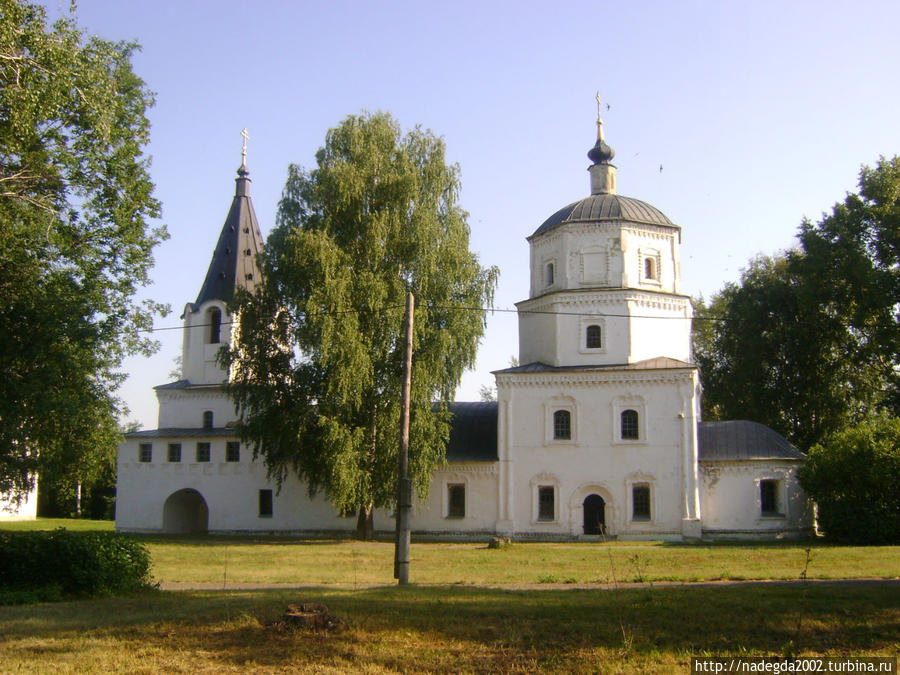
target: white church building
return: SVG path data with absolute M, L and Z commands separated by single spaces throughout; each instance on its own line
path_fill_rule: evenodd
M 660 539 L 799 536 L 813 531 L 813 510 L 796 477 L 805 456 L 775 431 L 751 421 L 700 421 L 701 374 L 691 360 L 691 298 L 681 293 L 680 228 L 652 205 L 617 193 L 613 150 L 605 143 L 598 118 L 598 140 L 590 152 L 590 195 L 551 214 L 530 236 L 530 294 L 519 304 L 519 366 L 496 371 L 497 402 L 452 403 L 453 425 L 445 464 L 436 471 L 429 496 L 415 505 L 412 521 L 413 534 L 477 537 L 497 535 L 548 540 L 606 537 Z M 228 374 L 216 364 L 216 354 L 232 335 L 227 305 L 237 286 L 252 288 L 260 279 L 256 257 L 264 245 L 249 194 L 250 178 L 243 162 L 236 178 L 236 192 L 198 297 L 185 306 L 181 380 L 155 387 L 159 403 L 158 429 L 128 433 L 118 452 L 116 529 L 134 532 L 177 532 L 319 534 L 354 531 L 356 519 L 341 516 L 321 497 L 309 499 L 305 486 L 295 477 L 279 490 L 267 479 L 265 467 L 239 439 L 234 405 L 222 388 Z M 386 510 L 375 513 L 375 530 L 392 531 L 395 521 Z

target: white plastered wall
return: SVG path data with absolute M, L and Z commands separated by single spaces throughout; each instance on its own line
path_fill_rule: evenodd
M 203 412 L 208 411 L 213 412 L 213 427 L 224 427 L 237 420 L 233 401 L 225 392 L 222 387 L 193 387 L 185 389 L 156 389 L 159 406 L 158 428 L 200 428 L 203 424 Z
M 37 483 L 34 487 L 18 504 L 5 495 L 0 495 L 0 521 L 23 520 L 34 520 L 37 516 Z
M 702 524 L 704 536 L 798 535 L 811 533 L 813 526 L 813 512 L 811 503 L 798 481 L 797 472 L 801 463 L 779 460 L 747 460 L 741 461 L 700 462 L 701 501 L 703 510 Z M 763 514 L 761 510 L 760 484 L 762 480 L 776 480 L 776 492 L 777 514 Z
M 561 374 L 497 374 L 500 409 L 508 408 L 515 425 L 503 425 L 500 450 L 501 472 L 500 482 L 509 488 L 501 492 L 500 514 L 511 514 L 506 523 L 498 523 L 498 528 L 520 534 L 565 538 L 583 534 L 583 501 L 590 494 L 599 494 L 605 502 L 607 534 L 620 536 L 681 538 L 685 509 L 685 437 L 685 424 L 693 424 L 693 416 L 683 414 L 693 405 L 694 371 L 685 369 L 642 372 L 627 371 Z M 651 494 L 651 519 L 634 520 L 631 499 L 634 485 L 649 485 Z M 620 413 L 625 408 L 639 411 L 641 435 L 637 441 L 620 439 Z M 554 441 L 552 430 L 553 411 L 570 410 L 572 417 L 572 439 Z M 541 486 L 555 487 L 555 515 L 551 521 L 538 519 L 538 491 Z

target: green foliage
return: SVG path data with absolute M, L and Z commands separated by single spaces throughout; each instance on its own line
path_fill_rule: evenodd
M 97 596 L 134 591 L 150 587 L 150 554 L 146 546 L 125 536 L 109 532 L 69 532 L 63 528 L 52 531 L 0 531 L 0 567 L 3 571 L 0 581 L 0 590 L 10 599 L 21 601 L 32 597 L 36 599 L 54 599 L 61 596 Z
M 804 449 L 833 433 L 860 421 L 871 411 L 884 408 L 896 410 L 900 400 L 900 335 L 895 302 L 900 293 L 900 158 L 881 160 L 874 169 L 862 168 L 859 193 L 850 195 L 817 224 L 804 220 L 798 235 L 800 247 L 772 258 L 761 256 L 751 261 L 738 284 L 729 284 L 707 304 L 698 301 L 694 334 L 695 355 L 704 380 L 704 412 L 708 418 L 745 418 L 767 424 Z
M 810 450 L 809 458 L 799 475 L 802 486 L 817 503 L 819 525 L 827 537 L 836 541 L 865 544 L 900 543 L 900 419 L 880 414 L 858 425 L 833 434 Z
M 233 375 L 231 391 L 244 419 L 243 434 L 280 482 L 294 468 L 307 482 L 311 491 L 323 489 L 338 511 L 371 513 L 371 507 L 388 506 L 394 501 L 406 296 L 409 289 L 416 297 L 409 471 L 420 494 L 427 494 L 432 469 L 443 460 L 450 420 L 444 404 L 432 410 L 432 402 L 449 402 L 464 371 L 473 365 L 484 326 L 483 307 L 491 301 L 498 271 L 482 268 L 469 250 L 466 214 L 458 205 L 458 167 L 446 165 L 443 141 L 418 127 L 405 134 L 387 113 L 351 116 L 328 132 L 325 145 L 317 154 L 317 168 L 308 172 L 292 164 L 279 208 L 277 226 L 270 235 L 262 258 L 264 282 L 253 296 L 238 295 L 238 342 L 229 355 Z
M 125 354 L 151 352 L 155 343 L 139 335 L 165 308 L 149 301 L 135 303 L 136 288 L 147 284 L 154 246 L 167 236 L 163 228 L 152 229 L 147 222 L 160 214 L 142 152 L 148 137 L 149 124 L 145 114 L 153 98 L 131 68 L 131 55 L 137 46 L 87 37 L 67 18 L 48 28 L 43 7 L 13 0 L 0 0 L 0 378 L 6 385 L 0 389 L 0 492 L 18 496 L 29 489 L 36 470 L 48 481 L 66 484 L 89 480 L 103 470 L 118 438 L 117 415 L 120 403 L 112 393 L 123 377 L 117 370 Z

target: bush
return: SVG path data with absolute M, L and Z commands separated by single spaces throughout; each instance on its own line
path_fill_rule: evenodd
M 882 415 L 875 417 L 859 425 L 834 434 L 810 450 L 808 460 L 798 476 L 806 492 L 817 502 L 819 526 L 827 538 L 837 541 L 858 544 L 900 544 L 900 419 Z
M 0 532 L 0 599 L 16 602 L 12 598 L 107 595 L 144 589 L 151 587 L 149 550 L 144 545 L 126 536 L 111 532 L 71 532 L 64 529 L 51 531 L 12 531 Z

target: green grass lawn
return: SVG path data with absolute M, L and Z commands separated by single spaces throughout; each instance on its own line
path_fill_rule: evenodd
M 900 649 L 900 583 L 886 581 L 870 583 L 673 586 L 653 582 L 728 579 L 797 579 L 806 567 L 806 548 L 810 548 L 809 579 L 900 578 L 900 549 L 893 547 L 838 547 L 817 542 L 752 544 L 578 543 L 518 543 L 496 551 L 475 543 L 413 543 L 410 587 L 398 588 L 392 578 L 392 543 L 264 538 L 145 536 L 157 581 L 211 584 L 208 590 L 152 592 L 116 598 L 0 607 L 0 671 L 5 672 L 448 672 L 686 672 L 692 655 L 896 655 Z M 338 634 L 292 631 L 272 626 L 289 602 L 322 601 L 349 626 Z M 41 520 L 30 523 L 3 523 L 0 529 L 111 529 L 111 522 Z M 294 589 L 240 590 L 238 583 L 281 583 L 301 586 Z M 616 589 L 566 587 L 567 584 L 640 582 L 638 586 Z
M 900 547 L 854 547 L 829 545 L 821 542 L 681 544 L 655 542 L 565 543 L 516 543 L 504 549 L 488 549 L 484 543 L 421 543 L 413 541 L 410 578 L 413 583 L 446 585 L 573 584 L 635 582 L 798 579 L 805 568 L 810 579 L 900 578 Z M 393 584 L 393 544 L 389 542 L 360 542 L 353 540 L 320 540 L 255 537 L 181 536 L 138 536 L 150 548 L 156 581 L 234 585 L 244 583 L 310 585 L 340 585 L 354 587 Z M 36 521 L 0 524 L 0 528 L 28 528 L 111 529 L 111 521 L 62 520 L 40 519 Z M 811 550 L 810 564 L 806 569 L 806 548 Z
M 38 518 L 33 520 L 9 521 L 0 521 L 0 530 L 28 531 L 35 530 L 48 530 L 60 528 L 81 531 L 110 531 L 114 529 L 114 521 L 108 520 L 71 519 L 55 518 Z
M 466 587 L 387 587 L 356 590 L 315 588 L 290 591 L 182 592 L 147 593 L 130 597 L 0 608 L 0 668 L 4 672 L 359 672 L 372 673 L 405 672 L 686 672 L 691 655 L 895 655 L 900 647 L 900 586 L 883 583 L 876 585 L 749 585 L 706 587 L 648 587 L 619 590 L 518 590 Z M 290 602 L 323 601 L 333 613 L 346 621 L 349 627 L 340 634 L 288 631 L 270 626 Z
M 879 578 L 900 578 L 900 550 L 896 547 L 839 547 L 817 544 L 672 545 L 655 542 L 629 543 L 517 543 L 505 549 L 488 549 L 482 543 L 412 543 L 410 581 L 422 584 L 457 584 L 468 585 L 570 583 L 577 584 L 628 582 L 797 579 L 806 566 L 806 547 L 812 550 L 807 576 L 814 579 Z M 206 537 L 185 539 L 153 538 L 146 540 L 152 554 L 154 578 L 163 581 L 182 582 L 251 583 L 377 585 L 393 583 L 393 543 L 381 542 L 243 539 Z

